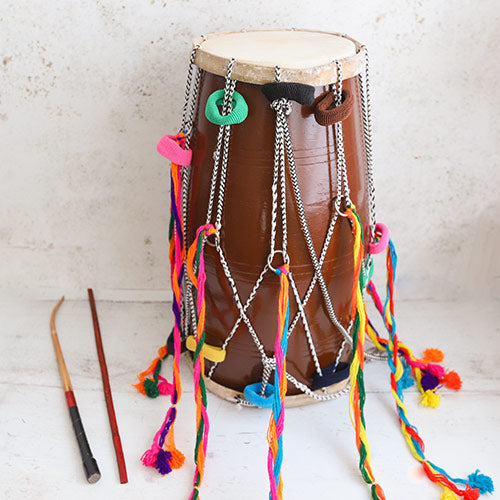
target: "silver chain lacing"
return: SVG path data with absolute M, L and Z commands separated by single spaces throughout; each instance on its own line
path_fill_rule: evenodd
M 369 79 L 369 54 L 366 46 L 360 47 L 364 52 L 365 59 L 364 72 L 359 73 L 359 89 L 361 101 L 363 128 L 363 133 L 366 163 L 366 178 L 368 189 L 369 219 L 369 238 L 372 242 L 375 237 L 376 211 L 375 206 L 375 194 L 373 164 L 373 148 L 372 135 L 371 112 L 371 105 Z M 379 351 L 375 346 L 368 351 L 365 351 L 365 358 L 378 360 L 387 358 L 387 353 Z M 373 264 L 372 255 L 367 254 L 362 269 L 365 277 L 369 274 L 370 268 Z

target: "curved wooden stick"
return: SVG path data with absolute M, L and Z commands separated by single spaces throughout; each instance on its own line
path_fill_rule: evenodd
M 50 326 L 59 370 L 61 377 L 72 424 L 78 444 L 86 476 L 88 482 L 93 483 L 97 482 L 101 476 L 97 463 L 92 454 L 83 426 L 72 388 L 70 378 L 66 366 L 59 341 L 55 325 L 55 316 L 64 299 L 64 295 L 52 311 L 50 322 Z

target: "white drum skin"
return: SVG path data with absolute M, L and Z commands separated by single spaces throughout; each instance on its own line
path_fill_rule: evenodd
M 235 58 L 232 78 L 246 83 L 261 84 L 275 81 L 275 65 L 281 68 L 281 81 L 303 83 L 315 86 L 329 85 L 337 80 L 335 60 L 341 61 L 344 80 L 360 74 L 364 65 L 364 47 L 357 41 L 343 34 L 303 30 L 255 30 L 236 32 L 216 33 L 196 38 L 193 42 L 193 46 L 199 45 L 195 60 L 195 64 L 202 69 L 216 75 L 225 76 L 229 59 Z

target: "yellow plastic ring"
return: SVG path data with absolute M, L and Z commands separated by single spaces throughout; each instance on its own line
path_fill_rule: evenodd
M 214 362 L 219 363 L 224 361 L 226 356 L 226 351 L 219 347 L 210 345 L 205 343 L 203 347 L 204 356 L 208 360 Z M 197 344 L 195 337 L 193 335 L 189 335 L 186 340 L 186 346 L 190 351 L 195 352 Z

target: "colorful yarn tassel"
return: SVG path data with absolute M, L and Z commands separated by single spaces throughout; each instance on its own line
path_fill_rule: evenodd
M 421 394 L 420 403 L 424 406 L 436 408 L 440 405 L 440 397 L 436 392 L 439 386 L 443 384 L 458 391 L 461 387 L 461 380 L 458 374 L 453 371 L 446 372 L 444 368 L 434 362 L 441 362 L 444 358 L 444 354 L 438 349 L 433 348 L 424 350 L 424 357 L 420 359 L 416 358 L 408 347 L 399 341 L 398 350 L 405 362 L 405 366 L 409 366 L 415 379 L 417 387 Z M 387 305 L 383 306 L 374 284 L 371 280 L 367 286 L 367 290 L 382 317 L 385 327 L 389 332 L 391 328 L 391 316 L 387 312 Z M 370 321 L 367 326 L 367 333 L 376 346 L 381 350 L 386 350 L 387 340 L 380 337 Z M 405 371 L 403 378 L 403 389 L 408 387 L 408 371 Z M 432 394 L 428 393 L 432 390 Z
M 460 390 L 462 386 L 462 381 L 459 375 L 454 371 L 450 371 L 445 373 L 444 377 L 442 378 L 442 382 L 449 388 L 455 390 Z
M 425 350 L 424 351 L 424 358 L 421 360 L 425 363 L 435 362 L 438 363 L 443 361 L 444 357 L 444 355 L 442 351 L 438 349 L 434 348 L 429 348 Z
M 396 332 L 396 324 L 394 316 L 394 285 L 397 262 L 397 255 L 391 239 L 387 251 L 387 296 L 383 308 L 384 322 L 389 334 L 388 340 L 381 339 L 369 322 L 367 326 L 367 331 L 377 347 L 386 349 L 391 373 L 391 390 L 397 406 L 398 416 L 402 432 L 413 456 L 422 464 L 424 471 L 431 481 L 435 482 L 443 487 L 442 499 L 448 500 L 462 497 L 466 500 L 475 500 L 479 497 L 480 493 L 493 491 L 493 484 L 491 478 L 478 473 L 469 476 L 468 480 L 452 478 L 442 469 L 425 458 L 424 451 L 425 447 L 416 427 L 410 424 L 404 403 L 403 388 L 402 382 L 404 371 L 403 363 L 399 355 L 401 351 L 404 358 L 408 363 L 413 364 L 418 375 L 417 383 L 422 390 L 422 382 L 421 365 L 425 366 L 430 374 L 434 371 L 434 376 L 441 372 L 430 363 L 425 364 L 415 359 L 408 348 L 400 344 Z M 438 402 L 435 398 L 439 396 L 431 389 L 423 391 L 423 404 L 431 406 L 437 406 Z M 368 288 L 378 308 L 377 302 L 381 305 L 373 284 L 369 283 Z M 426 353 L 426 361 L 430 359 L 437 360 L 435 351 L 429 358 L 429 352 Z M 464 490 L 457 487 L 456 483 L 465 485 Z
M 197 326 L 196 331 L 196 348 L 193 354 L 193 366 L 194 390 L 196 405 L 196 420 L 197 432 L 194 457 L 196 467 L 190 500 L 195 500 L 199 498 L 199 489 L 203 479 L 209 429 L 209 423 L 207 411 L 207 398 L 204 380 L 205 364 L 204 348 L 205 340 L 205 283 L 206 279 L 204 257 L 204 241 L 206 237 L 216 233 L 214 226 L 210 224 L 198 228 L 195 240 L 189 250 L 187 258 L 187 269 L 190 279 L 197 290 L 196 311 Z
M 355 430 L 357 448 L 360 455 L 359 467 L 363 478 L 371 487 L 371 495 L 373 500 L 385 500 L 385 494 L 380 485 L 376 483 L 372 469 L 370 451 L 365 427 L 364 406 L 366 397 L 363 374 L 364 364 L 364 345 L 366 325 L 366 314 L 360 279 L 361 268 L 363 259 L 363 246 L 362 227 L 354 206 L 353 204 L 347 209 L 346 214 L 350 221 L 354 238 L 354 274 L 351 303 L 351 313 L 353 350 L 350 371 L 350 392 L 349 396 L 351 421 Z
M 181 294 L 185 257 L 185 245 L 183 234 L 181 195 L 181 168 L 172 161 L 171 166 L 171 215 L 169 231 L 170 243 L 170 249 L 169 253 L 171 272 L 171 284 L 173 292 L 172 308 L 174 315 L 174 326 L 173 330 L 174 344 L 173 371 L 173 385 L 170 391 L 171 395 L 171 406 L 168 411 L 161 427 L 154 438 L 151 448 L 144 453 L 141 459 L 144 465 L 155 467 L 162 475 L 170 473 L 173 469 L 180 468 L 184 462 L 184 455 L 175 447 L 174 430 L 174 425 L 177 415 L 177 405 L 181 397 L 182 390 L 179 369 L 179 362 L 181 351 Z M 178 145 L 183 148 L 185 147 L 184 133 L 180 133 L 175 138 Z
M 143 372 L 138 375 L 139 383 L 133 385 L 137 390 L 151 398 L 155 398 L 162 394 L 170 394 L 173 389 L 172 384 L 169 384 L 167 380 L 159 375 L 163 360 L 168 356 L 166 344 L 158 350 L 158 357 L 154 359 L 150 366 Z M 152 374 L 152 378 L 147 376 Z
M 285 264 L 276 269 L 276 273 L 280 278 L 280 290 L 278 310 L 278 324 L 274 350 L 276 362 L 276 367 L 274 373 L 274 386 L 272 410 L 267 433 L 267 440 L 269 445 L 268 458 L 268 470 L 270 485 L 270 500 L 283 500 L 283 482 L 281 474 L 281 469 L 283 457 L 283 447 L 282 436 L 284 425 L 284 418 L 285 414 L 284 401 L 287 390 L 286 367 L 286 355 L 288 340 L 289 312 L 289 280 L 288 276 L 289 266 Z

